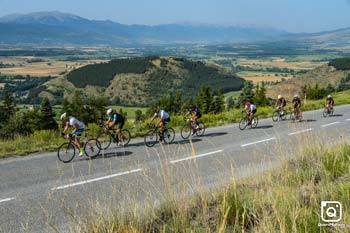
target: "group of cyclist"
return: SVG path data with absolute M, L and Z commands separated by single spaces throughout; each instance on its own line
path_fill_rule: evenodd
M 67 113 L 63 113 L 60 118 L 64 125 L 64 129 L 62 134 L 65 135 L 70 126 L 73 128 L 72 135 L 74 135 L 75 140 L 80 149 L 79 157 L 80 155 L 81 157 L 84 153 L 80 138 L 85 128 L 85 124 L 72 116 L 68 116 Z M 118 139 L 118 146 L 122 146 L 122 135 L 121 131 L 125 123 L 124 116 L 116 112 L 111 108 L 106 111 L 108 119 L 105 123 L 105 130 L 107 131 L 113 129 L 115 126 Z M 164 133 L 166 125 L 170 122 L 170 114 L 163 110 L 158 107 L 154 107 L 154 114 L 151 119 L 151 124 L 157 117 L 158 119 L 156 126 L 160 128 L 160 142 L 162 142 L 164 138 Z M 191 116 L 190 120 L 193 126 L 193 134 L 195 134 L 198 129 L 198 119 L 201 118 L 202 114 L 201 110 L 195 105 L 191 105 L 186 113 L 183 117 L 187 117 Z M 292 100 L 292 104 L 293 108 L 292 110 L 295 114 L 296 120 L 301 121 L 301 107 L 302 101 L 298 94 L 295 94 Z M 247 100 L 244 110 L 247 114 L 249 118 L 250 123 L 257 111 L 257 106 L 248 101 Z M 278 95 L 278 97 L 274 106 L 277 108 L 280 114 L 284 114 L 285 108 L 287 104 L 286 99 L 282 95 Z M 334 101 L 330 94 L 328 95 L 326 101 L 326 107 L 330 110 L 332 110 L 334 105 Z
M 71 134 L 74 136 L 76 142 L 80 150 L 79 157 L 84 155 L 83 147 L 80 138 L 85 129 L 85 124 L 72 116 L 68 116 L 67 113 L 63 113 L 60 118 L 62 122 L 64 127 L 62 134 L 64 136 L 70 127 L 74 128 Z M 108 119 L 105 123 L 105 131 L 112 130 L 115 126 L 118 139 L 118 146 L 122 146 L 122 135 L 121 131 L 125 123 L 125 118 L 120 114 L 116 112 L 111 108 L 106 111 Z M 151 119 L 151 123 L 157 118 L 159 119 L 155 126 L 160 128 L 160 142 L 162 142 L 164 138 L 164 133 L 166 125 L 170 122 L 170 114 L 163 110 L 158 107 L 154 107 L 154 114 Z M 198 129 L 198 120 L 202 115 L 201 111 L 196 105 L 191 105 L 188 111 L 186 112 L 185 117 L 192 116 L 191 121 L 193 125 L 193 134 L 195 134 Z

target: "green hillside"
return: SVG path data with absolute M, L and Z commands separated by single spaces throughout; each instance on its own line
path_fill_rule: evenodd
M 156 57 L 152 57 L 134 58 L 113 60 L 107 63 L 93 64 L 82 67 L 71 72 L 64 77 L 61 77 L 51 80 L 32 92 L 39 93 L 40 96 L 45 96 L 53 99 L 62 98 L 62 96 L 68 97 L 73 94 L 74 90 L 79 89 L 88 96 L 104 94 L 111 102 L 111 104 L 119 104 L 144 106 L 161 97 L 170 92 L 175 92 L 180 91 L 185 99 L 193 98 L 197 93 L 201 85 L 210 85 L 215 90 L 223 88 L 224 92 L 228 92 L 240 90 L 243 86 L 244 80 L 240 78 L 233 73 L 230 73 L 217 66 L 181 58 L 167 57 Z
M 333 60 L 327 64 L 321 66 L 306 73 L 280 83 L 268 87 L 267 92 L 268 96 L 276 99 L 277 95 L 283 93 L 286 97 L 290 99 L 296 93 L 300 93 L 302 89 L 305 85 L 313 87 L 317 84 L 319 88 L 326 88 L 332 86 L 335 90 L 340 91 L 347 90 L 349 87 L 342 88 L 341 86 L 350 86 L 350 58 L 345 57 Z

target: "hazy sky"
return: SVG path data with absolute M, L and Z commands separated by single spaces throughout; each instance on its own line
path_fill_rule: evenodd
M 187 22 L 198 23 L 221 24 L 251 26 L 268 26 L 287 30 L 293 32 L 312 32 L 324 30 L 330 30 L 345 27 L 350 27 L 350 0 L 0 0 L 0 16 L 15 13 L 26 13 L 40 11 L 52 11 L 54 10 L 71 13 L 91 19 L 108 19 L 118 22 L 128 24 L 157 24 Z

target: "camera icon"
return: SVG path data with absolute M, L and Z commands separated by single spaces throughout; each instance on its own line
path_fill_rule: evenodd
M 340 202 L 336 201 L 321 201 L 321 217 L 322 221 L 327 222 L 339 222 L 342 218 L 342 205 Z

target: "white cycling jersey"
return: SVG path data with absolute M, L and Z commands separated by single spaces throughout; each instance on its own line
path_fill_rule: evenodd
M 166 112 L 163 110 L 161 110 L 157 113 L 155 113 L 155 117 L 156 116 L 162 119 L 166 119 L 170 118 L 170 115 Z
M 71 126 L 78 125 L 79 128 L 82 129 L 80 128 L 85 128 L 85 127 L 84 123 L 78 120 L 74 117 L 70 116 L 69 119 L 69 125 Z

